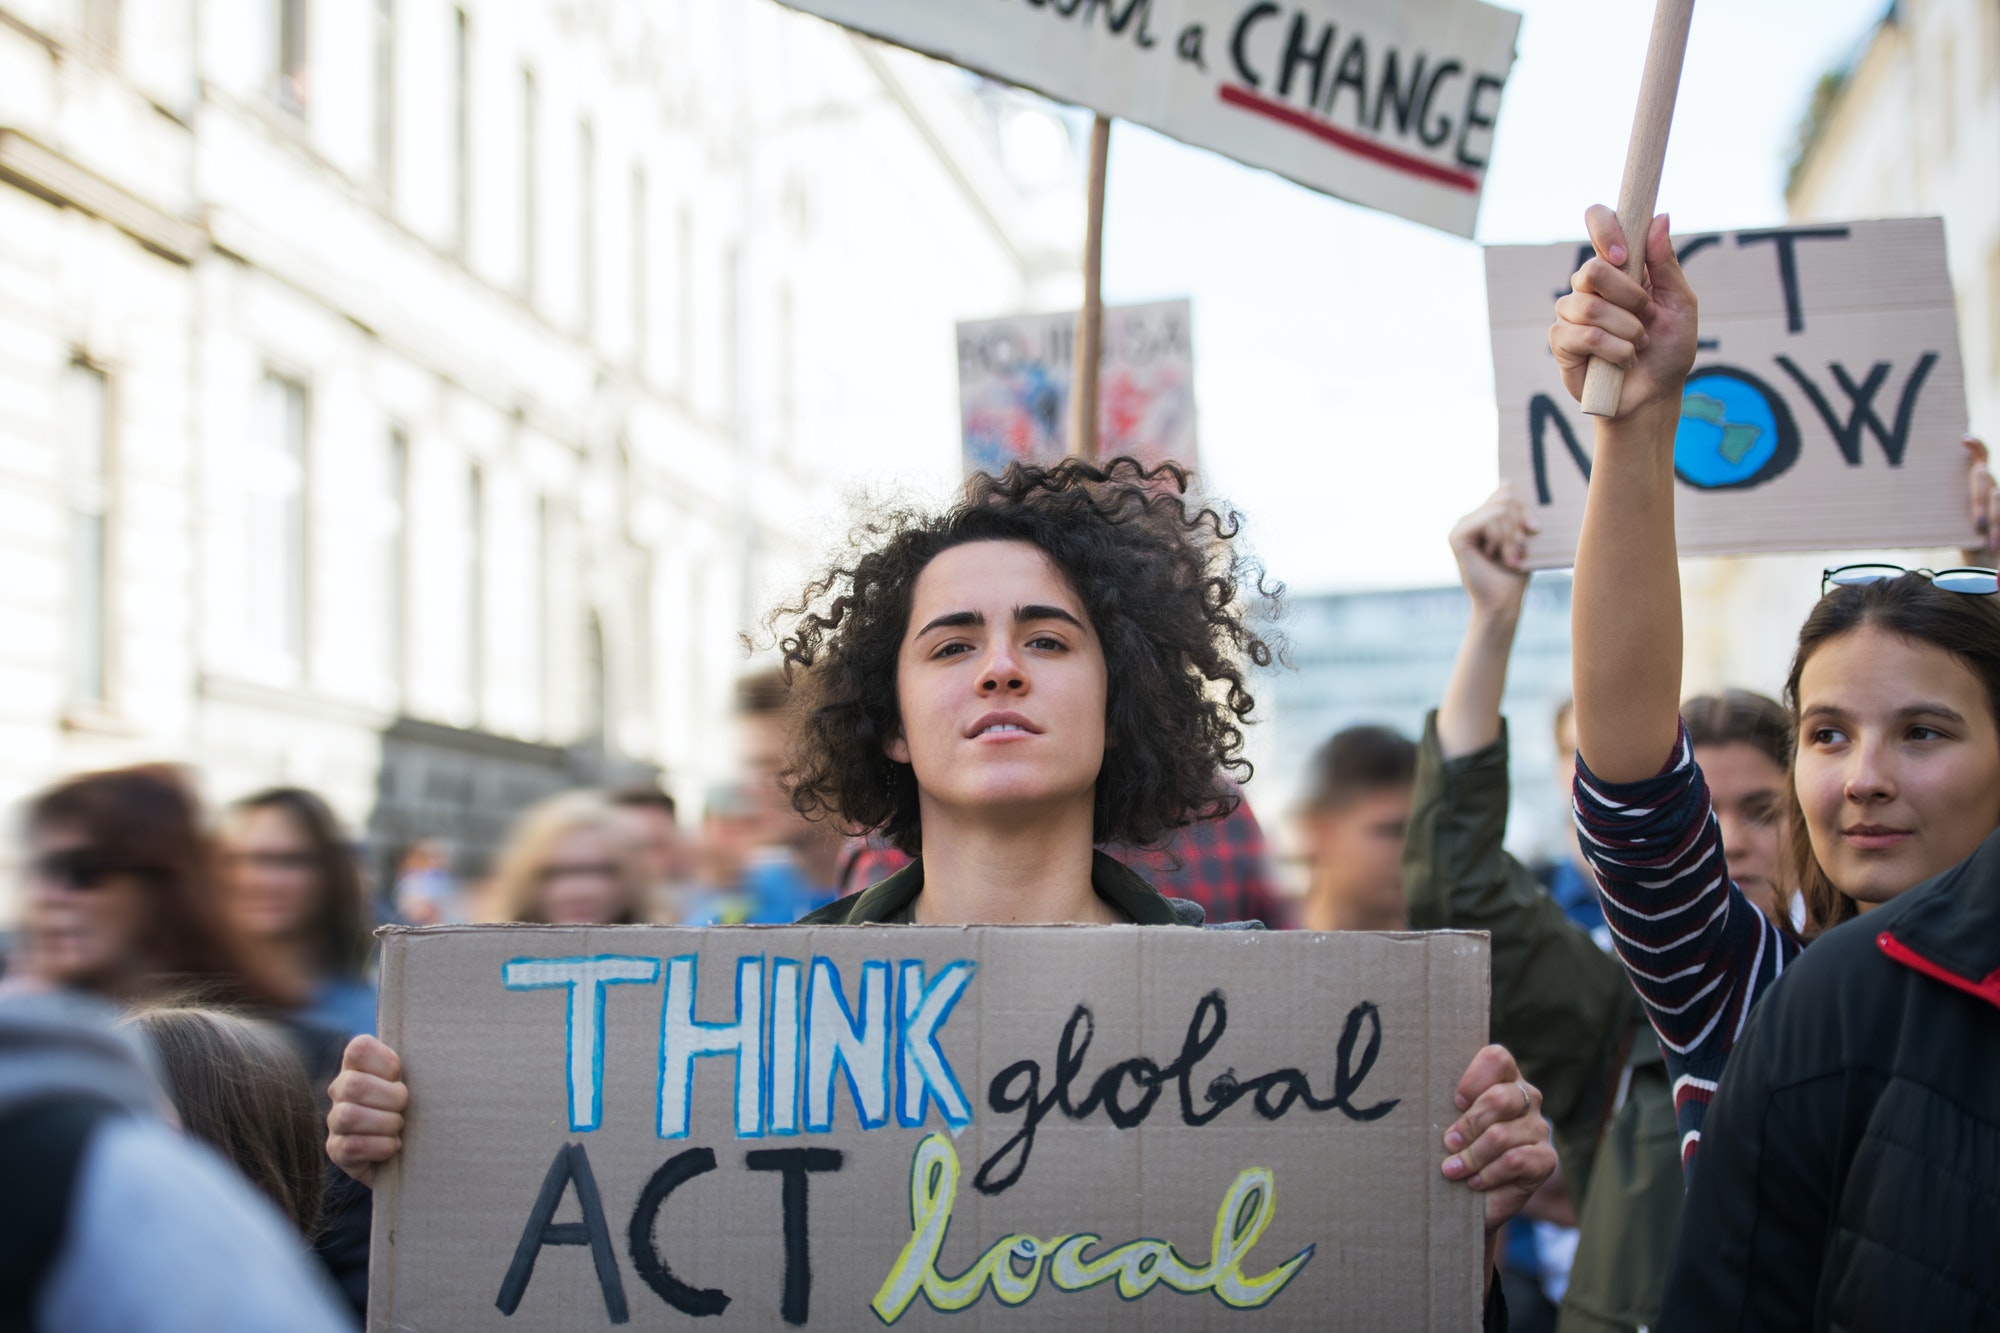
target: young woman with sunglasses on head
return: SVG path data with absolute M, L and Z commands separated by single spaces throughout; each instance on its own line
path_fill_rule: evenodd
M 1186 502 L 1186 474 L 1120 459 L 1100 467 L 1074 461 L 973 478 L 962 500 L 942 512 L 882 514 L 859 529 L 854 557 L 811 584 L 783 643 L 794 681 L 795 725 L 788 782 L 801 813 L 880 833 L 917 859 L 886 880 L 807 917 L 817 923 L 1197 925 L 1200 909 L 1171 900 L 1094 847 L 1103 843 L 1156 844 L 1177 827 L 1229 808 L 1223 774 L 1245 775 L 1240 724 L 1252 708 L 1241 662 L 1271 659 L 1243 604 L 1258 578 L 1233 546 L 1235 514 Z M 1485 1193 L 1489 1237 L 1553 1170 L 1537 1094 L 1503 1048 L 1486 1047 L 1456 1089 L 1465 1115 L 1446 1132 L 1443 1174 Z M 394 1055 L 379 1043 L 357 1041 L 335 1093 L 333 1155 L 361 1175 L 396 1151 L 407 1097 Z
M 1569 389 L 1578 394 L 1592 354 L 1625 368 L 1619 416 L 1600 422 L 1574 587 L 1578 823 L 1622 958 L 1666 1048 L 1692 1186 L 1660 1327 L 1967 1327 L 1992 1315 L 2000 1237 L 2000 1120 L 1993 1071 L 2000 1062 L 2000 767 L 2000 601 L 1991 569 L 1907 572 L 1871 565 L 1831 571 L 1801 634 L 1786 692 L 1798 735 L 1791 777 L 1792 881 L 1805 896 L 1811 952 L 1729 884 L 1706 785 L 1675 709 L 1683 651 L 1673 515 L 1674 444 L 1685 380 L 1696 356 L 1697 307 L 1660 217 L 1645 236 L 1646 283 L 1620 273 L 1626 243 L 1609 209 L 1593 208 L 1587 220 L 1597 254 L 1578 271 L 1549 339 Z M 1705 1111 L 1720 1079 L 1722 1094 L 1697 1166 Z M 1770 989 L 1741 1052 L 1732 1056 L 1756 1000 Z

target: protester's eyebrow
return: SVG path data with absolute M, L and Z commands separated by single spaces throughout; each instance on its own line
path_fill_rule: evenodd
M 1951 707 L 1940 702 L 1925 701 L 1909 705 L 1898 711 L 1903 717 L 1934 717 L 1962 725 L 1965 721 L 1963 714 Z
M 1054 620 L 1070 624 L 1080 630 L 1085 628 L 1081 621 L 1073 614 L 1061 608 L 1049 605 L 1033 604 L 1016 607 L 1013 614 L 1016 625 L 1045 620 Z
M 985 625 L 985 617 L 978 611 L 962 610 L 937 617 L 926 624 L 913 637 L 920 638 L 935 630 L 981 626 Z

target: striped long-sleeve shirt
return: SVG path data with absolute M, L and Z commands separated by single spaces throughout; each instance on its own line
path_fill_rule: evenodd
M 1614 946 L 1657 1031 L 1672 1079 L 1684 1171 L 1693 1165 L 1707 1104 L 1753 1004 L 1797 955 L 1802 944 L 1770 921 L 1730 880 L 1708 788 L 1683 728 L 1670 763 L 1654 778 L 1623 784 L 1607 783 L 1590 773 L 1579 755 L 1575 788 L 1575 814 L 1583 853 L 1593 868 Z

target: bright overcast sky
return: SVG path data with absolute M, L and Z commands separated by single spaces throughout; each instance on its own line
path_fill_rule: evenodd
M 1443 538 L 1456 516 L 1477 504 L 1495 483 L 1495 421 L 1482 266 L 1478 245 L 1315 193 L 1121 122 L 1114 131 L 1106 215 L 1104 295 L 1112 303 L 1192 297 L 1203 470 L 1210 486 L 1246 511 L 1251 540 L 1273 573 L 1299 592 L 1448 583 L 1454 576 Z M 1697 8 L 1660 200 L 1679 230 L 1764 226 L 1784 220 L 1782 181 L 1794 130 L 1819 74 L 1846 59 L 1887 6 L 1882 0 L 1713 0 Z M 1595 200 L 1614 204 L 1653 5 L 1642 0 L 1520 0 L 1519 55 L 1498 122 L 1478 234 L 1485 243 L 1543 242 L 1580 236 L 1582 209 Z

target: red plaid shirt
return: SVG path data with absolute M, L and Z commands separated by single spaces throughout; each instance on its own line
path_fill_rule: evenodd
M 1260 826 L 1240 789 L 1234 789 L 1240 800 L 1234 812 L 1222 818 L 1198 821 L 1178 831 L 1163 847 L 1156 849 L 1111 848 L 1112 855 L 1147 878 L 1163 895 L 1199 902 L 1211 923 L 1257 920 L 1274 929 L 1290 927 L 1291 911 L 1273 881 L 1267 845 Z M 873 836 L 850 842 L 841 859 L 837 879 L 843 895 L 859 891 L 909 864 L 910 858 Z

